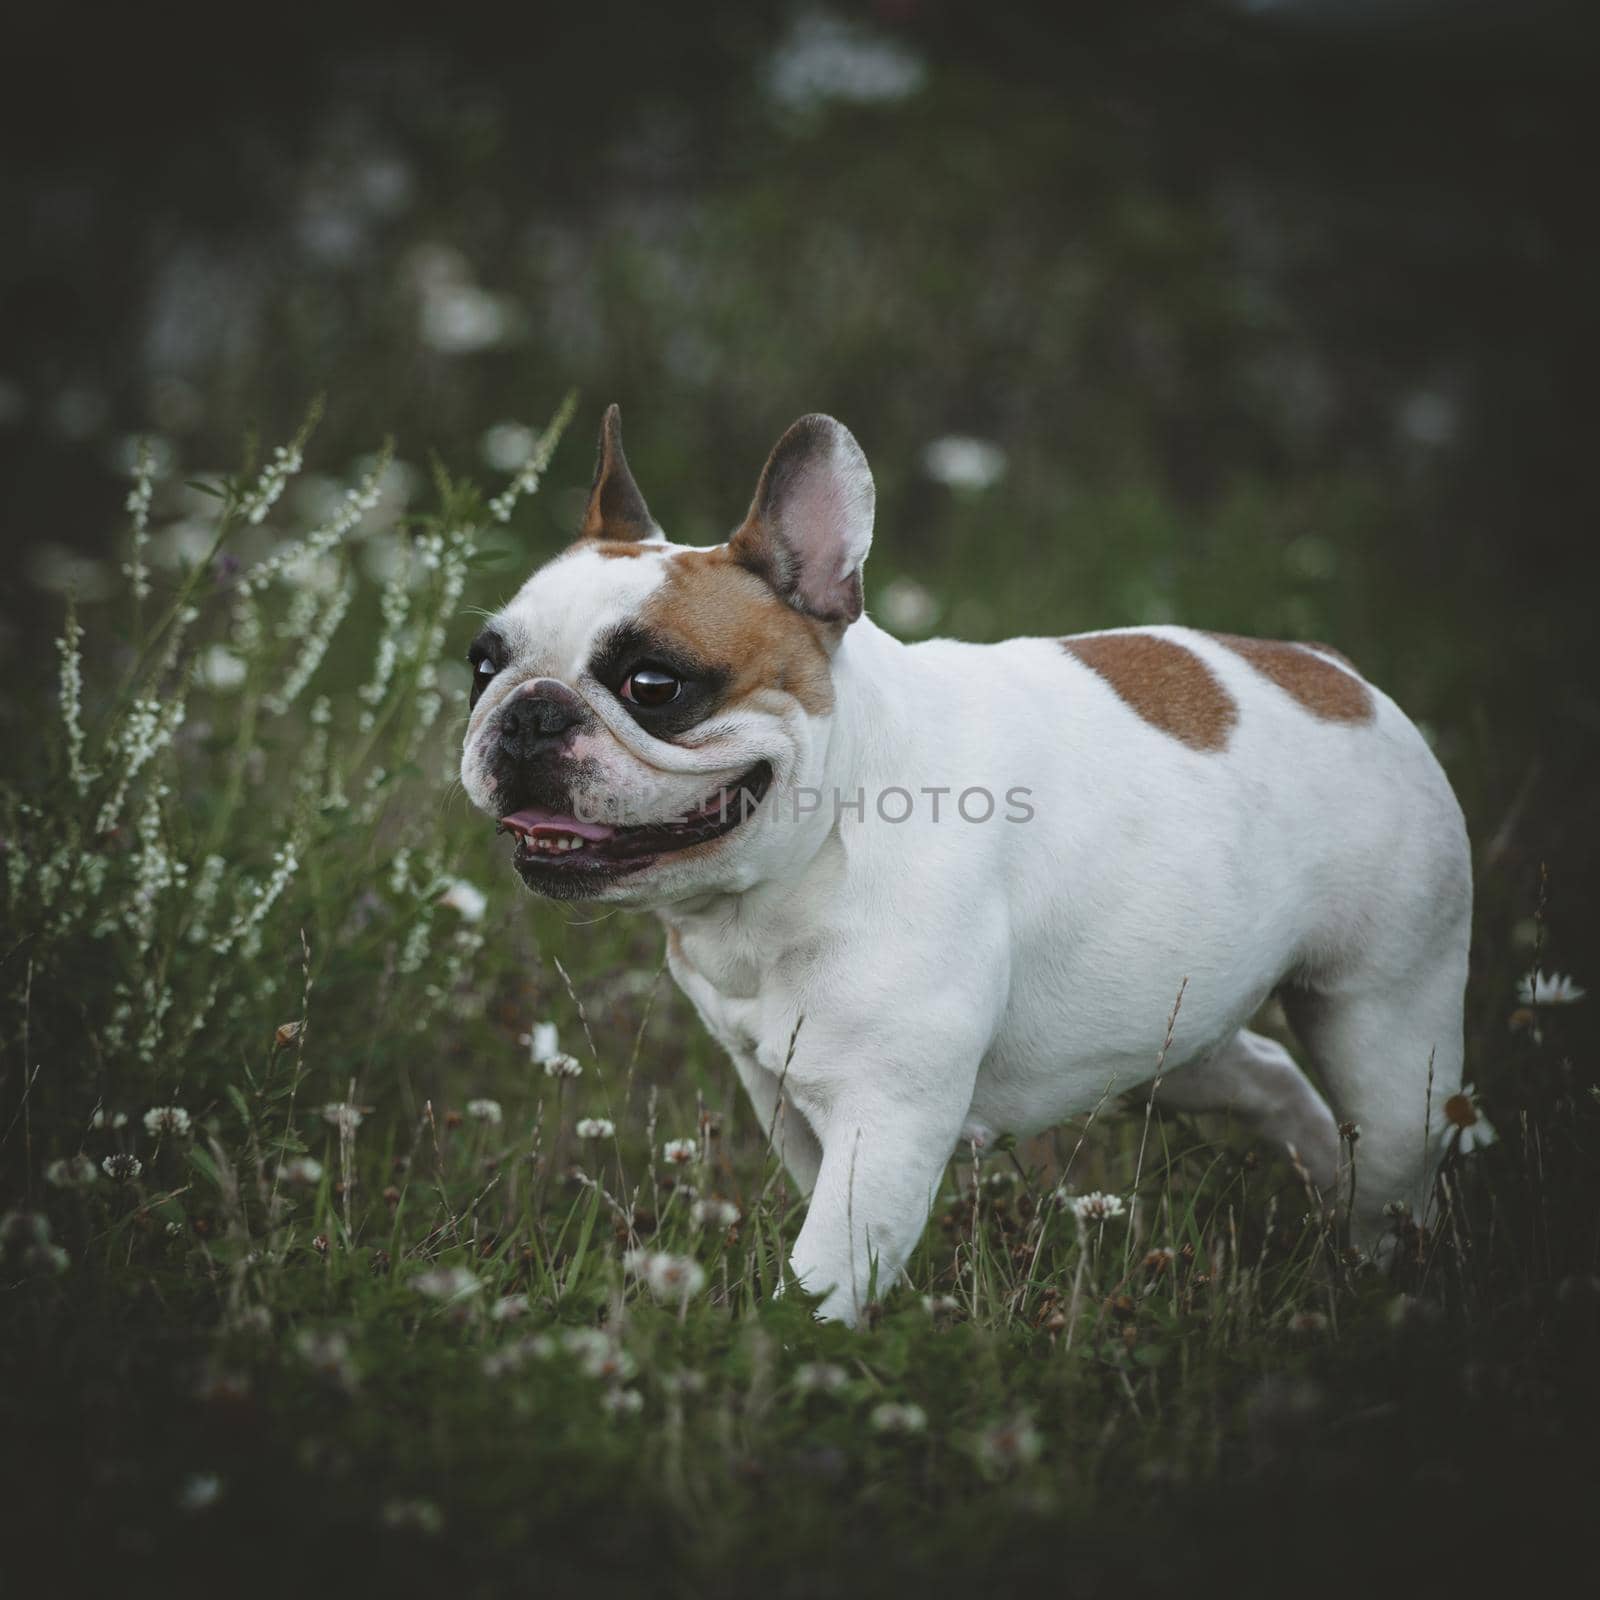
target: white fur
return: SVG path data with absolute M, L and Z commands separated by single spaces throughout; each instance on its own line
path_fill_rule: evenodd
M 1281 989 L 1339 1115 L 1360 1123 L 1353 1218 L 1361 1241 L 1376 1240 L 1385 1202 L 1403 1200 L 1421 1216 L 1441 1143 L 1443 1101 L 1458 1090 L 1471 883 L 1466 831 L 1448 782 L 1417 730 L 1381 691 L 1370 722 L 1321 721 L 1231 651 L 1198 631 L 1149 627 L 1201 656 L 1238 705 L 1226 750 L 1198 752 L 1148 724 L 1055 639 L 903 645 L 864 617 L 845 631 L 832 663 L 835 710 L 818 719 L 776 702 L 718 718 L 707 749 L 657 746 L 581 678 L 584 641 L 648 594 L 653 560 L 602 561 L 579 552 L 538 573 L 505 614 L 513 627 L 546 628 L 539 669 L 570 678 L 614 731 L 606 771 L 631 794 L 672 790 L 662 768 L 771 759 L 779 779 L 761 812 L 689 868 L 663 863 L 608 898 L 654 907 L 671 931 L 671 971 L 734 1062 L 757 1112 L 810 1201 L 792 1267 L 828 1316 L 854 1321 L 875 1282 L 886 1289 L 902 1270 L 957 1141 L 1036 1131 L 1152 1080 L 1172 1004 L 1187 979 L 1158 1105 L 1233 1111 L 1296 1150 L 1318 1186 L 1333 1189 L 1338 1149 L 1332 1114 L 1283 1049 L 1245 1030 L 1262 1001 Z M 913 792 L 913 817 L 896 825 L 877 816 L 873 798 L 894 787 Z M 963 821 L 956 797 L 981 787 L 997 802 L 990 821 Z M 831 802 L 866 792 L 865 820 Z M 467 747 L 489 722 L 480 705 Z M 933 820 L 930 787 L 948 789 Z

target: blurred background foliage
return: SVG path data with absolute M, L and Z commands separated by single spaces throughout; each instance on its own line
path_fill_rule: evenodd
M 287 438 L 314 393 L 330 396 L 307 478 L 259 536 L 265 549 L 313 521 L 336 478 L 395 433 L 387 512 L 367 527 L 366 581 L 380 582 L 426 484 L 430 454 L 497 487 L 569 386 L 584 397 L 546 488 L 503 532 L 504 567 L 476 578 L 466 600 L 488 606 L 576 526 L 600 406 L 621 401 L 635 473 L 673 538 L 715 541 L 738 520 L 770 442 L 801 411 L 830 410 L 863 440 L 880 484 L 868 603 L 897 631 L 989 637 L 1168 620 L 1334 642 L 1424 722 L 1464 796 L 1493 895 L 1527 909 L 1541 859 L 1553 869 L 1552 920 L 1574 965 L 1595 939 L 1563 914 L 1595 880 L 1597 695 L 1588 650 L 1596 570 L 1588 463 L 1597 252 L 1592 187 L 1594 30 L 1578 6 L 1286 0 L 1074 8 L 904 0 L 823 7 L 711 4 L 524 8 L 513 36 L 503 14 L 458 4 L 417 23 L 372 6 L 278 8 L 222 30 L 213 9 L 181 4 L 160 14 L 29 7 L 12 18 L 0 198 L 11 241 L 0 262 L 0 473 L 13 560 L 0 637 L 10 735 L 47 679 L 65 590 L 83 600 L 91 647 L 115 647 L 116 536 L 136 436 L 156 439 L 155 550 L 175 569 L 198 552 L 189 479 L 232 466 L 242 437 Z

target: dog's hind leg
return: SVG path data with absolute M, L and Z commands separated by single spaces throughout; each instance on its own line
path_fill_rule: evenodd
M 1461 1091 L 1463 1055 L 1463 993 L 1467 971 L 1465 930 L 1458 939 L 1405 976 L 1321 990 L 1285 991 L 1284 999 L 1291 1023 L 1326 1082 L 1336 1114 L 1357 1124 L 1361 1133 L 1353 1151 L 1354 1173 L 1342 1175 L 1339 1200 L 1350 1204 L 1353 1240 L 1362 1250 L 1376 1250 L 1386 1233 L 1385 1206 L 1400 1201 L 1420 1223 L 1424 1219 L 1447 1130 L 1446 1103 Z
M 1334 1117 L 1325 1101 L 1281 1044 L 1248 1030 L 1241 1030 L 1207 1060 L 1187 1064 L 1161 1081 L 1155 1107 L 1236 1116 L 1265 1138 L 1291 1148 L 1318 1190 L 1333 1203 L 1340 1143 Z

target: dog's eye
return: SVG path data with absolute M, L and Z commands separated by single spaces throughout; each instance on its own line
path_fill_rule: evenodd
M 477 677 L 480 682 L 486 682 L 496 674 L 497 669 L 492 659 L 485 657 L 478 662 L 475 669 Z
M 620 692 L 623 699 L 645 708 L 652 708 L 664 706 L 676 700 L 682 691 L 682 681 L 674 673 L 662 668 L 647 666 L 635 669 L 623 683 Z
M 487 655 L 470 657 L 472 673 L 469 698 L 469 704 L 475 706 L 487 686 L 500 669 L 494 659 Z

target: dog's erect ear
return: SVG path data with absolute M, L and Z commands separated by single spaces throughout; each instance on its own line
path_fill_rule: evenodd
M 871 542 L 876 490 L 865 456 L 849 430 L 829 416 L 814 414 L 799 419 L 784 433 L 765 465 L 746 519 L 729 541 L 734 558 L 763 579 L 794 608 L 821 620 L 849 625 L 860 616 L 863 604 L 861 570 Z
M 607 408 L 602 419 L 594 481 L 580 532 L 581 537 L 631 541 L 640 541 L 665 537 L 654 520 L 629 470 L 622 446 L 619 407 L 614 403 Z

